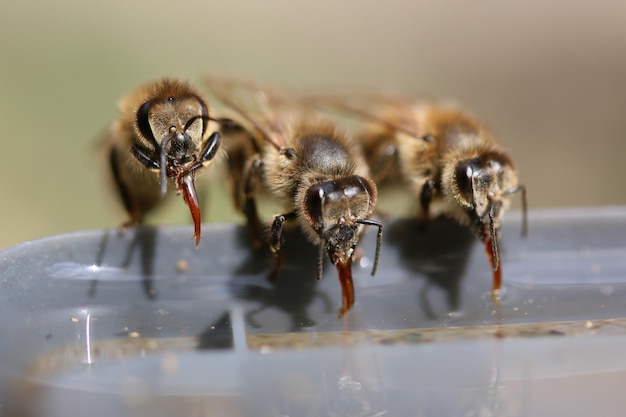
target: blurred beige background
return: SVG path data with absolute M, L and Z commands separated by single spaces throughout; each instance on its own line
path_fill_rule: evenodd
M 578 0 L 506 2 L 495 1 L 373 1 L 355 0 L 303 2 L 284 0 L 253 2 L 179 0 L 175 2 L 114 0 L 91 2 L 75 0 L 27 2 L 3 1 L 0 17 L 0 120 L 2 129 L 0 247 L 60 232 L 117 225 L 124 217 L 103 189 L 94 144 L 104 128 L 117 116 L 116 103 L 128 90 L 156 76 L 171 75 L 192 79 L 198 86 L 201 73 L 232 74 L 303 87 L 347 83 L 404 88 L 443 98 L 454 98 L 488 122 L 516 158 L 523 182 L 528 186 L 531 208 L 626 204 L 624 181 L 626 168 L 626 1 L 588 1 Z M 223 194 L 223 184 L 217 180 L 211 190 L 210 221 L 231 221 L 238 218 Z M 191 221 L 181 198 L 153 217 L 153 222 L 174 223 Z

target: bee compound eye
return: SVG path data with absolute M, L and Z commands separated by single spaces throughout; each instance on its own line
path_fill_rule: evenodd
M 304 203 L 305 207 L 305 211 L 308 215 L 311 220 L 320 230 L 323 226 L 323 204 L 326 194 L 324 188 L 320 185 L 314 185 L 307 190 Z
M 468 204 L 472 204 L 473 200 L 473 183 L 472 179 L 475 171 L 475 167 L 472 161 L 463 161 L 456 166 L 455 171 L 454 180 L 458 191 L 462 198 L 468 202 Z
M 151 127 L 149 118 L 150 116 L 150 110 L 153 104 L 150 100 L 141 106 L 137 111 L 136 116 L 136 122 L 140 132 L 147 139 L 156 146 L 157 144 Z

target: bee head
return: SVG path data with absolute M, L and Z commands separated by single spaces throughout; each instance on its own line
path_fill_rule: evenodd
M 315 184 L 307 190 L 304 202 L 304 213 L 305 217 L 322 242 L 323 247 L 334 265 L 339 269 L 351 264 L 353 254 L 360 237 L 364 225 L 373 225 L 379 227 L 379 234 L 382 234 L 382 226 L 377 222 L 367 219 L 373 210 L 376 199 L 376 189 L 372 182 L 358 176 L 350 176 Z M 380 246 L 380 242 L 377 247 L 376 259 L 373 272 L 375 272 Z M 320 263 L 320 277 L 322 272 Z
M 523 215 L 522 234 L 526 234 L 527 227 L 526 212 L 526 196 L 525 187 L 519 184 L 517 176 L 512 160 L 503 152 L 495 151 L 483 153 L 476 157 L 459 161 L 454 168 L 452 189 L 454 197 L 458 204 L 465 210 L 472 232 L 483 241 L 491 240 L 494 269 L 498 266 L 498 252 L 497 233 L 500 228 L 504 214 L 510 204 L 510 195 L 522 190 Z
M 152 147 L 158 162 L 162 195 L 167 191 L 167 177 L 176 177 L 185 167 L 195 160 L 197 152 L 207 128 L 208 110 L 204 102 L 197 96 L 190 92 L 174 90 L 172 91 L 163 91 L 155 98 L 144 103 L 137 111 L 137 124 L 140 134 Z

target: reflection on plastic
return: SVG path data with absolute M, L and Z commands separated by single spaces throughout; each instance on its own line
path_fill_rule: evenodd
M 204 250 L 196 250 L 186 228 L 133 229 L 120 236 L 115 231 L 83 233 L 33 242 L 5 251 L 0 260 L 0 395 L 3 415 L 46 416 L 248 416 L 366 416 L 459 415 L 510 416 L 535 415 L 609 415 L 611 410 L 626 409 L 626 400 L 618 391 L 626 382 L 626 312 L 623 301 L 626 297 L 626 209 L 531 214 L 534 233 L 526 240 L 505 231 L 502 243 L 504 297 L 495 307 L 490 296 L 490 272 L 482 249 L 473 238 L 449 222 L 433 222 L 424 235 L 414 234 L 411 221 L 389 222 L 377 277 L 370 277 L 368 268 L 354 267 L 356 305 L 341 321 L 335 316 L 342 299 L 339 284 L 331 268 L 321 281 L 316 281 L 316 250 L 296 235 L 289 235 L 289 255 L 276 283 L 265 280 L 272 260 L 249 251 L 244 230 L 231 226 L 206 227 Z M 367 252 L 374 247 L 375 236 L 366 235 L 361 247 Z M 511 215 L 503 227 L 518 230 L 519 222 Z

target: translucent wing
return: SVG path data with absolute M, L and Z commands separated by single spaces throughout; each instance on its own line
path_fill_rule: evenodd
M 389 129 L 405 133 L 418 138 L 420 130 L 415 115 L 415 108 L 423 102 L 413 96 L 389 93 L 380 91 L 357 90 L 348 92 L 321 94 L 310 94 L 303 96 L 303 101 L 314 108 L 330 110 L 357 117 L 366 121 L 380 124 Z
M 284 149 L 289 147 L 292 124 L 290 120 L 293 115 L 295 104 L 283 94 L 273 89 L 253 82 L 219 77 L 205 77 L 206 84 L 215 97 L 240 116 L 245 126 L 252 130 L 251 133 L 259 139 L 267 141 L 280 150 Z

